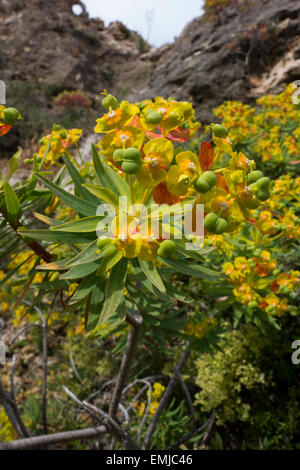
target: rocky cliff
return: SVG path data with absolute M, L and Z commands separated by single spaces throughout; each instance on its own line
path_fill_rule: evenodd
M 300 0 L 256 0 L 251 8 L 241 11 L 228 7 L 217 23 L 204 22 L 200 17 L 190 22 L 174 43 L 165 45 L 158 49 L 150 49 L 144 39 L 118 21 L 105 28 L 102 19 L 90 18 L 84 11 L 77 17 L 72 11 L 72 5 L 80 2 L 64 0 L 0 0 L 0 78 L 7 83 L 9 98 L 13 103 L 13 97 L 10 93 L 16 83 L 31 83 L 31 99 L 36 101 L 39 107 L 50 112 L 55 96 L 63 90 L 84 90 L 92 102 L 94 107 L 98 107 L 99 93 L 105 88 L 123 98 L 140 99 L 157 95 L 173 96 L 179 99 L 191 99 L 195 104 L 199 119 L 205 122 L 212 118 L 212 108 L 219 105 L 225 100 L 239 100 L 250 102 L 261 94 L 278 91 L 283 84 L 300 78 Z

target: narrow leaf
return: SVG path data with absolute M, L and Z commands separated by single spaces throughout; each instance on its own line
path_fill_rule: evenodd
M 93 204 L 97 205 L 98 202 L 96 197 L 92 195 L 89 191 L 82 186 L 85 182 L 84 178 L 82 176 L 78 170 L 75 166 L 71 161 L 68 155 L 64 154 L 63 157 L 64 162 L 73 181 L 76 188 L 81 196 L 86 200 L 92 203 Z
M 4 189 L 6 208 L 7 208 L 8 216 L 11 222 L 15 224 L 17 223 L 21 214 L 21 205 L 17 196 L 12 187 L 6 182 L 4 185 Z
M 102 324 L 108 321 L 115 312 L 121 302 L 123 298 L 123 291 L 124 289 L 127 271 L 127 266 L 128 262 L 127 258 L 122 258 L 113 268 L 107 283 L 105 298 L 103 309 L 101 315 L 101 320 L 100 320 Z
M 60 231 L 67 232 L 82 233 L 95 232 L 99 223 L 103 217 L 99 216 L 92 216 L 80 219 L 70 222 L 64 223 L 60 225 L 51 227 L 52 232 L 53 231 Z
M 104 187 L 98 186 L 97 185 L 85 184 L 84 187 L 88 189 L 87 190 L 93 194 L 100 200 L 112 205 L 117 209 L 118 209 L 119 203 L 119 199 L 117 195 L 109 189 Z
M 73 209 L 78 212 L 86 216 L 91 216 L 96 214 L 97 206 L 89 202 L 79 198 L 69 193 L 55 184 L 48 180 L 43 176 L 41 174 L 37 174 L 40 180 L 42 180 L 46 187 L 47 187 L 60 199 L 66 204 Z
M 93 262 L 92 263 L 88 263 L 79 265 L 72 268 L 66 273 L 65 273 L 59 278 L 62 279 L 67 279 L 72 280 L 79 279 L 83 278 L 96 271 L 99 266 L 99 263 Z
M 218 272 L 196 264 L 192 264 L 186 261 L 170 259 L 163 258 L 162 261 L 174 270 L 200 279 L 207 279 L 205 280 L 222 278 L 224 276 Z
M 163 293 L 167 293 L 164 285 L 154 265 L 151 261 L 146 261 L 139 259 L 139 263 L 145 275 L 149 280 L 157 289 Z
M 58 243 L 89 243 L 95 239 L 94 233 L 84 233 L 79 236 L 75 233 L 62 232 L 45 229 L 28 229 L 21 226 L 18 230 L 19 234 L 25 237 L 41 240 Z

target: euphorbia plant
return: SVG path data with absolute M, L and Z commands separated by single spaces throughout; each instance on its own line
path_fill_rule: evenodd
M 199 155 L 183 147 L 201 126 L 194 118 L 194 110 L 190 103 L 160 98 L 132 104 L 127 101 L 120 102 L 111 95 L 106 95 L 101 103 L 108 110 L 98 121 L 94 131 L 102 135 L 98 143 L 92 146 L 91 161 L 83 162 L 77 144 L 81 131 L 77 129 L 67 130 L 54 125 L 53 132 L 41 140 L 41 149 L 33 158 L 33 175 L 28 181 L 23 199 L 52 197 L 47 215 L 35 213 L 36 218 L 48 225 L 48 228 L 31 229 L 18 226 L 21 213 L 21 205 L 15 192 L 10 188 L 10 197 L 5 196 L 6 212 L 10 218 L 15 210 L 15 228 L 26 241 L 31 239 L 47 242 L 47 247 L 39 245 L 50 254 L 51 260 L 38 253 L 45 262 L 38 267 L 42 270 L 60 272 L 60 279 L 69 283 L 78 282 L 78 287 L 70 300 L 71 305 L 84 305 L 86 330 L 90 331 L 97 325 L 106 325 L 114 316 L 128 321 L 131 326 L 119 376 L 111 404 L 110 412 L 112 417 L 116 416 L 122 390 L 138 339 L 143 317 L 136 312 L 135 303 L 142 286 L 150 296 L 163 296 L 171 299 L 181 294 L 175 292 L 170 279 L 173 273 L 180 273 L 206 280 L 217 280 L 225 276 L 219 266 L 206 267 L 202 264 L 206 248 L 201 247 L 203 227 L 204 235 L 234 232 L 268 196 L 269 179 L 255 169 L 255 163 L 243 154 L 233 151 L 226 128 L 217 124 L 211 124 L 212 142 L 202 142 Z M 61 202 L 73 211 L 62 219 L 49 217 Z M 65 169 L 74 186 L 74 194 L 64 189 Z M 51 254 L 53 244 L 62 246 L 60 260 Z M 203 210 L 203 225 L 199 229 L 198 207 Z M 79 160 L 69 152 L 72 145 L 76 146 Z M 59 172 L 52 172 L 52 165 L 61 166 Z M 46 189 L 37 185 L 38 180 Z

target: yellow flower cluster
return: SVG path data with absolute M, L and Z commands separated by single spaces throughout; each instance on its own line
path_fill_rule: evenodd
M 194 336 L 199 339 L 200 339 L 205 336 L 207 332 L 211 330 L 215 327 L 217 326 L 217 320 L 213 317 L 207 317 L 209 318 L 205 318 L 202 322 L 197 322 L 194 320 L 189 321 L 186 325 L 185 332 L 186 334 L 190 336 Z
M 50 166 L 57 163 L 57 161 L 68 149 L 71 145 L 76 145 L 82 134 L 82 129 L 63 129 L 59 126 L 55 125 L 52 132 L 48 135 L 44 137 L 40 140 L 40 148 L 37 154 L 35 154 L 38 162 L 41 162 L 46 152 L 49 145 L 51 139 L 50 147 L 45 159 L 44 166 Z
M 257 100 L 257 109 L 251 107 L 235 101 L 231 102 L 226 102 L 221 106 L 215 110 L 215 114 L 223 120 L 223 124 L 229 129 L 229 137 L 233 144 L 250 144 L 252 147 L 252 152 L 264 162 L 268 161 L 277 164 L 286 160 L 293 160 L 300 155 L 300 120 L 299 111 L 293 102 L 292 97 L 295 90 L 293 84 L 290 84 L 280 95 L 267 95 Z
M 0 441 L 6 442 L 11 441 L 17 438 L 16 432 L 11 424 L 7 415 L 3 407 L 0 411 Z
M 296 292 L 300 285 L 300 272 L 291 270 L 290 273 L 281 273 L 276 271 L 277 265 L 275 260 L 271 258 L 270 252 L 263 250 L 256 250 L 260 252 L 248 260 L 244 257 L 236 257 L 233 262 L 226 262 L 223 266 L 223 271 L 229 279 L 229 282 L 234 286 L 233 292 L 238 302 L 253 308 L 259 307 L 260 309 L 265 310 L 268 314 L 280 316 L 288 310 L 288 300 L 275 294 L 287 294 L 291 292 Z M 272 292 L 264 296 L 258 292 L 268 289 Z
M 150 415 L 154 415 L 159 405 L 159 399 L 162 395 L 165 389 L 165 388 L 161 383 L 157 382 L 153 383 L 153 388 L 151 396 L 151 401 L 149 409 L 149 413 Z M 146 408 L 146 402 L 142 401 L 143 402 L 136 402 L 135 406 L 137 410 L 137 414 L 141 417 L 144 413 Z M 149 389 L 147 392 L 147 396 L 149 399 Z

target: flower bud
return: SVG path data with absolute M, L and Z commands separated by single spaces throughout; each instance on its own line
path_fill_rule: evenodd
M 101 250 L 111 243 L 113 241 L 109 238 L 98 238 L 97 243 L 97 247 Z
M 264 191 L 268 190 L 270 182 L 270 179 L 267 177 L 261 177 L 263 178 L 259 178 L 256 182 L 256 185 L 259 189 Z
M 124 173 L 132 175 L 132 174 L 136 174 L 140 168 L 141 164 L 142 163 L 137 163 L 133 161 L 123 161 L 121 167 L 124 172 Z
M 160 245 L 160 246 L 157 253 L 159 257 L 169 257 L 176 251 L 177 247 L 175 242 L 171 240 L 164 240 Z
M 219 124 L 214 124 L 212 127 L 212 129 L 213 135 L 219 138 L 226 138 L 228 134 L 228 130 L 223 125 Z
M 3 121 L 5 124 L 12 125 L 17 121 L 20 115 L 19 111 L 15 108 L 11 107 L 7 108 L 3 111 Z
M 248 185 L 249 185 L 256 182 L 258 180 L 263 177 L 263 173 L 260 170 L 256 170 L 251 172 L 246 176 L 246 181 Z
M 116 244 L 112 243 L 111 243 L 104 248 L 102 252 L 102 260 L 106 260 L 113 257 L 118 251 L 118 248 Z
M 115 109 L 119 107 L 119 103 L 117 99 L 113 95 L 109 94 L 103 98 L 101 104 L 102 102 L 102 106 L 106 108 L 110 108 Z
M 162 117 L 160 113 L 152 109 L 148 109 L 144 114 L 144 117 L 147 123 L 152 124 L 159 124 L 162 119 Z
M 265 201 L 270 198 L 270 193 L 268 189 L 266 190 L 262 190 L 260 188 L 258 192 L 257 190 L 257 196 L 260 201 Z
M 123 155 L 122 157 L 123 161 L 128 161 L 138 163 L 142 162 L 141 161 L 141 153 L 137 148 L 131 147 L 130 148 L 123 150 Z
M 217 182 L 217 177 L 214 172 L 210 171 L 207 171 L 198 177 L 194 184 L 194 188 L 199 192 L 204 193 L 211 189 Z
M 123 152 L 125 152 L 121 149 L 118 149 L 114 151 L 113 155 L 113 159 L 116 164 L 119 165 L 122 163 L 123 159 Z

